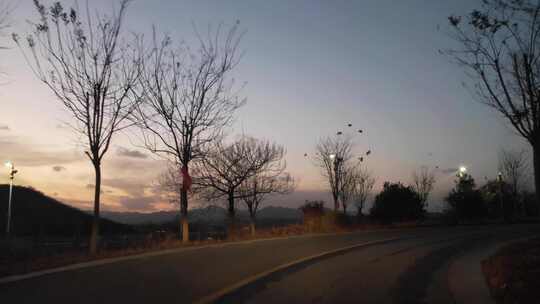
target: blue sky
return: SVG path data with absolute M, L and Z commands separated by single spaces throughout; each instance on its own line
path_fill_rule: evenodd
M 371 148 L 374 152 L 367 164 L 378 178 L 377 188 L 386 180 L 408 182 L 412 170 L 422 165 L 453 168 L 465 163 L 478 181 L 495 176 L 497 169 L 497 153 L 502 147 L 518 149 L 524 144 L 496 113 L 474 101 L 473 95 L 461 85 L 466 79 L 461 69 L 437 51 L 452 47 L 453 43 L 447 34 L 447 17 L 452 14 L 463 14 L 478 5 L 480 1 L 411 0 L 407 1 L 374 0 L 355 1 L 211 1 L 134 0 L 130 6 L 125 23 L 126 32 L 149 33 L 152 25 L 176 39 L 194 44 L 193 27 L 203 30 L 209 25 L 233 24 L 238 20 L 246 33 L 240 45 L 245 54 L 233 76 L 240 83 L 247 82 L 240 94 L 248 100 L 248 104 L 238 111 L 231 135 L 243 133 L 276 141 L 287 148 L 289 170 L 300 181 L 297 194 L 279 200 L 280 204 L 296 206 L 306 198 L 329 198 L 324 192 L 325 185 L 317 170 L 303 155 L 312 152 L 318 139 L 344 129 L 349 122 L 365 131 L 365 135 L 355 137 L 359 152 Z M 61 121 L 70 121 L 50 92 L 34 78 L 17 49 L 4 50 L 0 65 L 7 73 L 7 83 L 0 88 L 0 97 L 3 107 L 0 123 L 9 127 L 9 131 L 0 130 L 0 141 L 10 143 L 0 150 L 0 157 L 18 160 L 22 154 L 61 156 L 41 163 L 28 165 L 29 157 L 20 159 L 21 181 L 83 207 L 91 200 L 91 191 L 85 187 L 94 179 L 91 167 L 80 155 L 81 149 L 72 133 L 58 126 Z M 109 209 L 148 211 L 168 207 L 149 198 L 150 193 L 131 191 L 152 182 L 162 168 L 161 163 L 148 159 L 127 159 L 117 152 L 121 147 L 135 149 L 125 135 L 117 138 L 105 166 L 104 175 L 117 183 L 110 182 Z M 14 14 L 14 31 L 24 32 L 27 27 L 25 20 L 36 18 L 31 1 L 20 1 Z M 432 206 L 438 210 L 437 203 L 452 186 L 452 175 L 439 174 Z M 114 1 L 90 1 L 92 7 L 103 11 L 110 8 Z M 67 168 L 59 172 L 49 169 L 56 164 Z

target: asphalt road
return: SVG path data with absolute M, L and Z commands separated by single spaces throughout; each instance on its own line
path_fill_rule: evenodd
M 285 269 L 264 277 L 218 299 L 222 303 L 455 303 L 454 297 L 448 286 L 448 269 L 451 262 L 466 254 L 493 244 L 529 236 L 540 235 L 540 225 L 511 225 L 507 226 L 479 226 L 411 229 L 334 235 L 297 237 L 286 239 L 255 241 L 186 250 L 157 256 L 146 257 L 46 275 L 15 282 L 0 284 L 0 303 L 165 303 L 192 303 L 252 276 L 292 261 L 323 252 L 379 240 L 400 239 L 382 243 L 360 247 Z

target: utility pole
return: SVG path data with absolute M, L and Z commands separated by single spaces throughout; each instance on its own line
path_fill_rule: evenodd
M 341 165 L 342 161 L 343 163 L 343 157 L 341 157 L 336 154 L 331 154 L 330 157 L 333 161 L 334 171 L 334 180 L 338 198 L 336 203 L 334 207 L 335 212 L 339 209 L 339 200 L 341 195 L 340 190 L 341 192 L 340 183 L 340 177 L 341 171 L 340 173 Z

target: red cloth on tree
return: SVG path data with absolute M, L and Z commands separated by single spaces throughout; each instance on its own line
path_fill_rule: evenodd
M 182 179 L 182 189 L 185 190 L 190 190 L 191 188 L 192 183 L 192 179 L 190 175 L 189 174 L 187 167 L 183 166 L 181 169 Z

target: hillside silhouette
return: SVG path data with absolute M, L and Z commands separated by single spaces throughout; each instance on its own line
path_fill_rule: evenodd
M 87 236 L 90 232 L 92 220 L 92 215 L 80 210 L 62 203 L 32 188 L 20 186 L 14 186 L 13 190 L 12 211 L 12 234 L 16 236 L 65 236 Z M 100 228 L 101 232 L 105 235 L 133 232 L 132 227 L 124 224 L 117 223 L 108 219 L 101 219 Z M 9 185 L 0 185 L 0 220 L 1 234 L 5 233 L 8 196 L 9 194 Z

